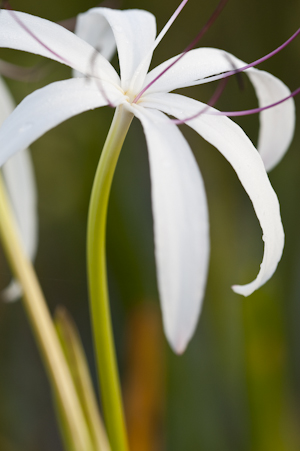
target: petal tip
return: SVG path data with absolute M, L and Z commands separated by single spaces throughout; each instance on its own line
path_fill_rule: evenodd
M 232 290 L 236 293 L 244 296 L 245 297 L 250 296 L 248 295 L 252 294 L 253 290 L 250 290 L 248 286 L 248 285 L 241 286 L 239 285 L 234 285 L 230 287 L 232 288 Z
M 2 300 L 7 303 L 9 303 L 17 301 L 22 295 L 22 291 L 20 286 L 14 279 L 1 293 Z
M 178 355 L 182 355 L 185 351 L 187 347 L 189 340 L 181 336 L 182 337 L 173 337 L 172 339 L 168 338 L 168 341 L 174 353 Z

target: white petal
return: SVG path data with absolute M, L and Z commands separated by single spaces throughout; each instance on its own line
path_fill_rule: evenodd
M 116 44 L 113 32 L 111 27 L 105 18 L 101 14 L 97 13 L 94 9 L 78 15 L 76 21 L 75 34 L 85 41 L 92 45 L 95 48 L 108 60 L 112 57 L 116 49 Z
M 209 77 L 236 68 L 241 68 L 247 64 L 230 54 L 222 50 L 210 48 L 201 48 L 192 51 L 187 54 L 149 88 L 147 94 L 158 92 L 169 92 L 175 89 L 204 83 L 212 81 Z M 295 111 L 293 98 L 273 108 L 266 110 L 260 114 L 260 126 L 258 144 L 258 151 L 260 152 L 266 168 L 268 170 L 272 169 L 283 157 L 289 146 L 294 133 L 295 123 Z M 260 107 L 266 106 L 286 97 L 290 94 L 290 91 L 284 83 L 277 78 L 267 72 L 251 68 L 245 71 L 249 77 L 254 86 Z M 159 74 L 173 61 L 178 57 L 174 57 L 157 67 L 148 74 L 144 83 L 144 87 Z
M 201 82 L 207 77 L 232 69 L 232 66 L 228 60 L 226 52 L 224 51 L 212 48 L 200 48 L 192 50 L 186 54 L 177 62 L 147 90 L 147 94 L 172 91 L 176 89 L 196 85 L 201 79 Z M 160 64 L 148 73 L 144 83 L 143 88 L 147 85 L 166 69 L 171 64 L 180 56 L 178 55 Z M 204 80 L 205 83 L 211 80 Z
M 13 279 L 5 289 L 1 292 L 1 296 L 4 302 L 12 302 L 18 300 L 22 295 L 22 289 L 19 283 L 14 279 Z
M 30 154 L 27 149 L 23 149 L 22 151 L 15 155 L 3 165 L 2 169 L 8 195 L 9 196 L 18 227 L 24 250 L 31 261 L 35 257 L 38 237 L 37 200 L 35 180 Z M 0 77 L 0 126 L 5 119 L 14 109 L 14 104 L 11 96 L 2 79 Z M 19 284 L 13 280 L 2 294 L 5 300 L 12 301 L 21 295 L 21 290 Z
M 149 155 L 152 193 L 152 206 L 154 222 L 155 249 L 158 283 L 163 314 L 164 329 L 170 344 L 177 353 L 182 353 L 194 332 L 200 312 L 206 283 L 209 254 L 209 237 L 208 214 L 204 185 L 199 169 L 192 153 L 185 139 L 177 127 L 169 121 L 167 117 L 158 111 L 146 112 L 136 105 L 133 109 L 136 116 L 141 120 L 146 137 Z
M 110 80 L 111 82 L 119 85 L 120 81 L 116 72 L 109 62 L 102 56 L 98 52 L 95 58 L 95 49 L 85 41 L 63 27 L 50 21 L 24 13 L 16 12 L 12 13 L 6 10 L 0 10 L 0 47 L 10 48 L 29 52 L 44 56 L 70 66 L 81 73 L 100 76 L 102 80 Z M 44 45 L 40 43 L 27 31 L 17 22 L 16 18 L 21 21 L 24 26 L 39 39 L 41 40 Z M 44 47 L 45 44 L 51 51 Z
M 25 98 L 3 124 L 0 130 L 0 140 L 1 144 L 0 153 L 0 165 L 17 152 L 25 148 L 41 136 L 47 131 L 71 117 L 88 110 L 107 105 L 107 101 L 101 93 L 97 84 L 88 79 L 76 78 L 53 83 L 45 87 L 34 92 Z M 122 102 L 124 95 L 110 84 L 103 82 L 102 87 L 108 98 L 115 106 Z
M 38 227 L 36 186 L 32 163 L 28 149 L 23 149 L 7 161 L 2 168 L 4 180 L 6 185 L 8 194 L 15 216 L 24 250 L 29 259 L 33 260 L 36 254 L 38 241 Z M 21 296 L 22 291 L 19 285 L 16 281 L 12 281 L 2 294 L 3 298 L 7 301 L 11 301 Z
M 114 34 L 117 46 L 120 65 L 122 88 L 127 92 L 131 80 L 135 71 L 146 54 L 149 54 L 148 63 L 144 65 L 137 78 L 135 84 L 136 90 L 142 84 L 148 70 L 152 55 L 151 49 L 155 40 L 156 30 L 156 23 L 155 18 L 150 12 L 135 9 L 122 11 L 105 8 L 93 8 L 87 14 L 99 15 L 104 17 L 110 25 Z M 91 39 L 87 39 L 89 43 Z
M 108 60 L 110 60 L 115 52 L 116 48 L 116 44 L 114 36 L 111 27 L 105 18 L 101 14 L 97 13 L 93 10 L 90 10 L 77 16 L 75 31 L 74 31 L 76 35 L 93 46 L 102 56 Z M 80 76 L 82 75 L 75 70 L 74 76 Z
M 230 163 L 236 172 L 242 184 L 250 198 L 263 231 L 263 240 L 265 244 L 263 260 L 257 278 L 252 282 L 243 286 L 233 286 L 234 291 L 247 296 L 264 284 L 274 273 L 282 255 L 284 243 L 284 234 L 280 214 L 278 199 L 270 183 L 260 156 L 249 139 L 240 127 L 228 118 L 223 116 L 204 114 L 186 123 L 205 139 L 217 148 Z M 192 99 L 175 94 L 152 94 L 143 105 L 153 108 L 157 108 L 180 119 L 189 117 L 203 109 L 205 105 Z
M 294 134 L 296 117 L 295 112 L 295 104 L 293 98 L 273 108 L 268 109 L 260 113 L 260 125 L 258 141 L 258 150 L 264 162 L 267 171 L 273 169 L 280 161 L 288 149 L 292 140 Z M 267 72 L 251 69 L 247 74 L 251 80 L 255 88 L 260 108 L 274 103 L 290 95 L 290 89 L 280 80 Z
M 31 260 L 35 256 L 37 244 L 37 201 L 35 180 L 32 163 L 29 152 L 25 149 L 17 153 L 4 164 L 2 168 L 4 178 L 7 188 L 9 197 L 15 214 L 17 223 L 20 229 L 21 237 L 27 255 Z

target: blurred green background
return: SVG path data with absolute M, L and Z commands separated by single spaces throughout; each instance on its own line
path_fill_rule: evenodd
M 161 442 L 155 449 L 186 451 L 296 451 L 300 449 L 300 326 L 300 213 L 300 134 L 298 125 L 291 148 L 282 162 L 270 174 L 271 182 L 279 198 L 286 237 L 285 251 L 276 273 L 265 286 L 248 298 L 242 298 L 231 291 L 231 284 L 250 282 L 258 272 L 263 248 L 260 229 L 251 204 L 231 167 L 217 151 L 184 125 L 182 129 L 199 163 L 206 184 L 211 226 L 211 255 L 209 275 L 203 310 L 196 333 L 184 355 L 176 357 L 162 338 L 165 378 L 159 401 L 164 408 L 159 432 Z M 62 304 L 70 311 L 79 328 L 94 380 L 95 376 L 86 279 L 85 242 L 87 210 L 94 173 L 113 114 L 109 107 L 82 114 L 55 128 L 31 146 L 39 193 L 39 245 L 36 268 L 51 311 Z M 155 273 L 149 175 L 146 144 L 140 124 L 134 120 L 122 151 L 114 181 L 109 209 L 107 253 L 112 312 L 121 374 L 124 381 L 127 373 L 126 340 L 131 325 L 130 318 L 138 305 L 149 303 L 159 307 Z M 62 450 L 47 378 L 21 302 L 0 305 L 0 449 L 4 451 L 39 451 Z M 290 37 L 299 26 L 300 0 L 253 0 L 249 2 L 230 0 L 223 13 L 201 41 L 200 46 L 221 47 L 248 63 L 266 54 Z M 182 51 L 198 32 L 217 5 L 217 0 L 190 1 L 155 52 L 152 67 Z M 54 0 L 50 2 L 13 0 L 12 8 L 57 21 L 71 17 L 98 4 L 92 0 Z M 279 77 L 294 91 L 300 84 L 300 37 L 286 49 L 260 67 Z M 245 109 L 257 106 L 254 91 L 245 77 L 245 87 L 241 91 L 235 79 L 231 80 L 217 106 L 225 110 Z M 71 76 L 70 69 L 50 61 L 47 78 L 37 83 L 7 82 L 17 103 L 27 94 L 49 82 Z M 142 0 L 123 0 L 121 8 L 145 8 L 155 14 L 160 31 L 180 1 Z M 26 53 L 1 50 L 0 57 L 21 65 L 33 65 L 43 59 Z M 258 116 L 251 116 L 237 120 L 253 141 L 257 140 Z M 216 85 L 186 89 L 186 94 L 205 101 L 209 99 Z M 0 265 L 1 289 L 10 281 L 10 272 L 2 254 Z

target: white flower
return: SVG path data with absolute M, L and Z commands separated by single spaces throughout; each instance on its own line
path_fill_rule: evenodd
M 30 260 L 34 259 L 36 252 L 38 230 L 36 188 L 34 175 L 30 153 L 27 149 L 23 149 L 22 151 L 16 154 L 2 166 L 2 172 L 7 191 L 15 217 L 25 252 Z M 0 76 L 0 126 L 4 121 L 12 112 L 14 108 L 14 103 L 10 93 L 2 78 Z M 4 299 L 8 301 L 12 301 L 19 297 L 22 292 L 20 286 L 16 281 L 12 281 L 10 284 L 1 294 Z
M 36 53 L 64 63 L 88 77 L 65 80 L 50 84 L 25 98 L 3 125 L 0 131 L 0 164 L 61 122 L 81 112 L 108 104 L 123 105 L 142 122 L 148 147 L 151 177 L 157 274 L 165 331 L 170 344 L 176 352 L 183 352 L 195 329 L 200 311 L 206 283 L 209 255 L 209 227 L 207 206 L 203 180 L 189 145 L 178 128 L 165 114 L 181 119 L 190 117 L 204 107 L 203 103 L 169 91 L 209 81 L 208 77 L 246 64 L 236 58 L 218 49 L 202 48 L 191 51 L 151 86 L 135 104 L 134 99 L 170 62 L 164 63 L 147 74 L 152 54 L 165 31 L 155 40 L 156 25 L 154 16 L 146 11 L 138 10 L 117 11 L 104 8 L 95 8 L 80 16 L 77 31 L 88 43 L 54 23 L 22 13 L 14 13 L 48 48 L 32 36 L 6 11 L 0 12 L 0 46 Z M 232 287 L 235 291 L 247 296 L 262 285 L 272 276 L 282 255 L 284 236 L 277 197 L 270 184 L 262 159 L 250 140 L 239 126 L 227 117 L 208 114 L 204 114 L 186 123 L 218 149 L 232 165 L 251 200 L 262 229 L 265 246 L 263 259 L 257 279 L 246 285 Z M 259 151 L 269 168 L 278 162 L 289 145 L 294 130 L 294 102 L 290 100 L 273 109 L 265 111 L 260 115 Z M 261 107 L 289 95 L 290 91 L 281 81 L 266 72 L 251 68 L 246 71 L 255 88 Z M 105 19 L 111 27 L 117 46 L 121 73 L 120 77 L 108 61 L 93 49 L 98 46 L 94 31 Z

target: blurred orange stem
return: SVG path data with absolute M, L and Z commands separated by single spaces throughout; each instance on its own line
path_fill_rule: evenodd
M 158 305 L 150 303 L 138 304 L 130 314 L 129 321 L 127 325 L 127 350 L 126 357 L 127 367 L 124 390 L 126 415 L 127 419 L 130 451 L 158 451 L 163 449 L 164 436 L 162 436 L 165 401 L 165 391 L 164 338 L 161 325 L 161 316 Z

